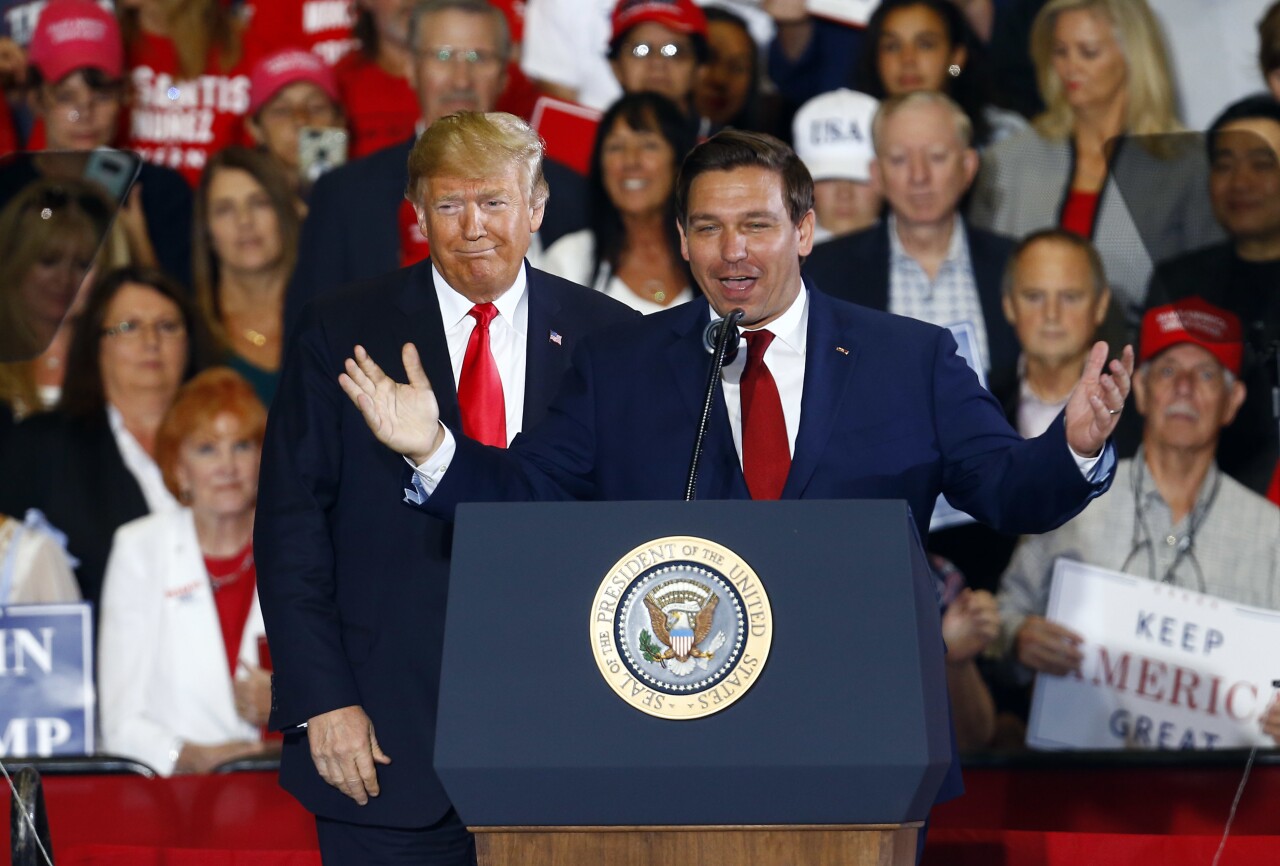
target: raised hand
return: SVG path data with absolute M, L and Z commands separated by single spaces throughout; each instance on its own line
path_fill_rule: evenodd
M 360 345 L 353 350 L 354 357 L 345 360 L 345 372 L 339 376 L 339 384 L 358 409 L 377 439 L 393 450 L 408 457 L 417 465 L 422 464 L 435 452 L 444 438 L 439 419 L 439 407 L 415 346 L 407 342 L 402 349 L 402 358 L 408 379 L 407 384 L 397 382 L 389 377 Z
M 1100 341 L 1093 346 L 1080 379 L 1070 395 L 1065 411 L 1066 435 L 1069 446 L 1080 457 L 1091 457 L 1097 455 L 1119 422 L 1120 414 L 1129 393 L 1134 366 L 1134 353 L 1131 346 L 1126 346 L 1121 359 L 1111 361 L 1108 372 L 1104 372 L 1108 350 L 1107 344 Z

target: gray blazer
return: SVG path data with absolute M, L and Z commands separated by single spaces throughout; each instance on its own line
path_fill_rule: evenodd
M 1167 137 L 1175 150 L 1169 156 L 1156 156 L 1133 139 L 1125 139 L 1113 155 L 1095 219 L 1092 239 L 1102 258 L 1115 301 L 1122 307 L 1130 323 L 1138 322 L 1154 263 L 1224 239 L 1224 234 L 1213 216 L 1208 197 L 1208 163 L 1200 134 L 1186 133 Z M 1058 225 L 1074 169 L 1074 149 L 1070 140 L 1056 142 L 1045 139 L 1032 129 L 989 148 L 984 154 L 970 207 L 969 219 L 974 226 L 1008 236 L 1021 237 L 1033 231 Z

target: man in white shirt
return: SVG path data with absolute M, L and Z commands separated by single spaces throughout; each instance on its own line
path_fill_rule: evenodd
M 1110 298 L 1101 258 L 1088 240 L 1057 227 L 1034 232 L 1016 246 L 1006 269 L 1003 290 L 1003 313 L 1016 332 L 1022 351 L 1018 368 L 1017 388 L 1007 405 L 1011 421 L 1025 438 L 1040 435 L 1063 409 L 1088 356 L 1094 336 L 1105 317 Z

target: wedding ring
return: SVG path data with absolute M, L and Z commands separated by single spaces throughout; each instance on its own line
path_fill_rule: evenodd
M 1119 414 L 1122 410 L 1120 409 L 1108 409 L 1108 414 L 1111 415 L 1115 415 Z

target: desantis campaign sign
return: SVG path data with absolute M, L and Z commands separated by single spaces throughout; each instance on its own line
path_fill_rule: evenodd
M 0 607 L 0 757 L 44 757 L 52 755 L 82 755 L 94 752 L 94 710 L 92 616 L 88 603 L 15 605 Z
M 1260 731 L 1259 721 L 1275 694 L 1270 683 L 1280 675 L 1280 612 L 1251 607 L 1155 581 L 1059 559 L 1055 567 L 1046 616 L 1082 634 L 1084 660 L 1077 675 L 1059 676 L 1037 675 L 1027 736 L 1028 746 L 1047 749 L 1215 749 L 1273 744 Z

